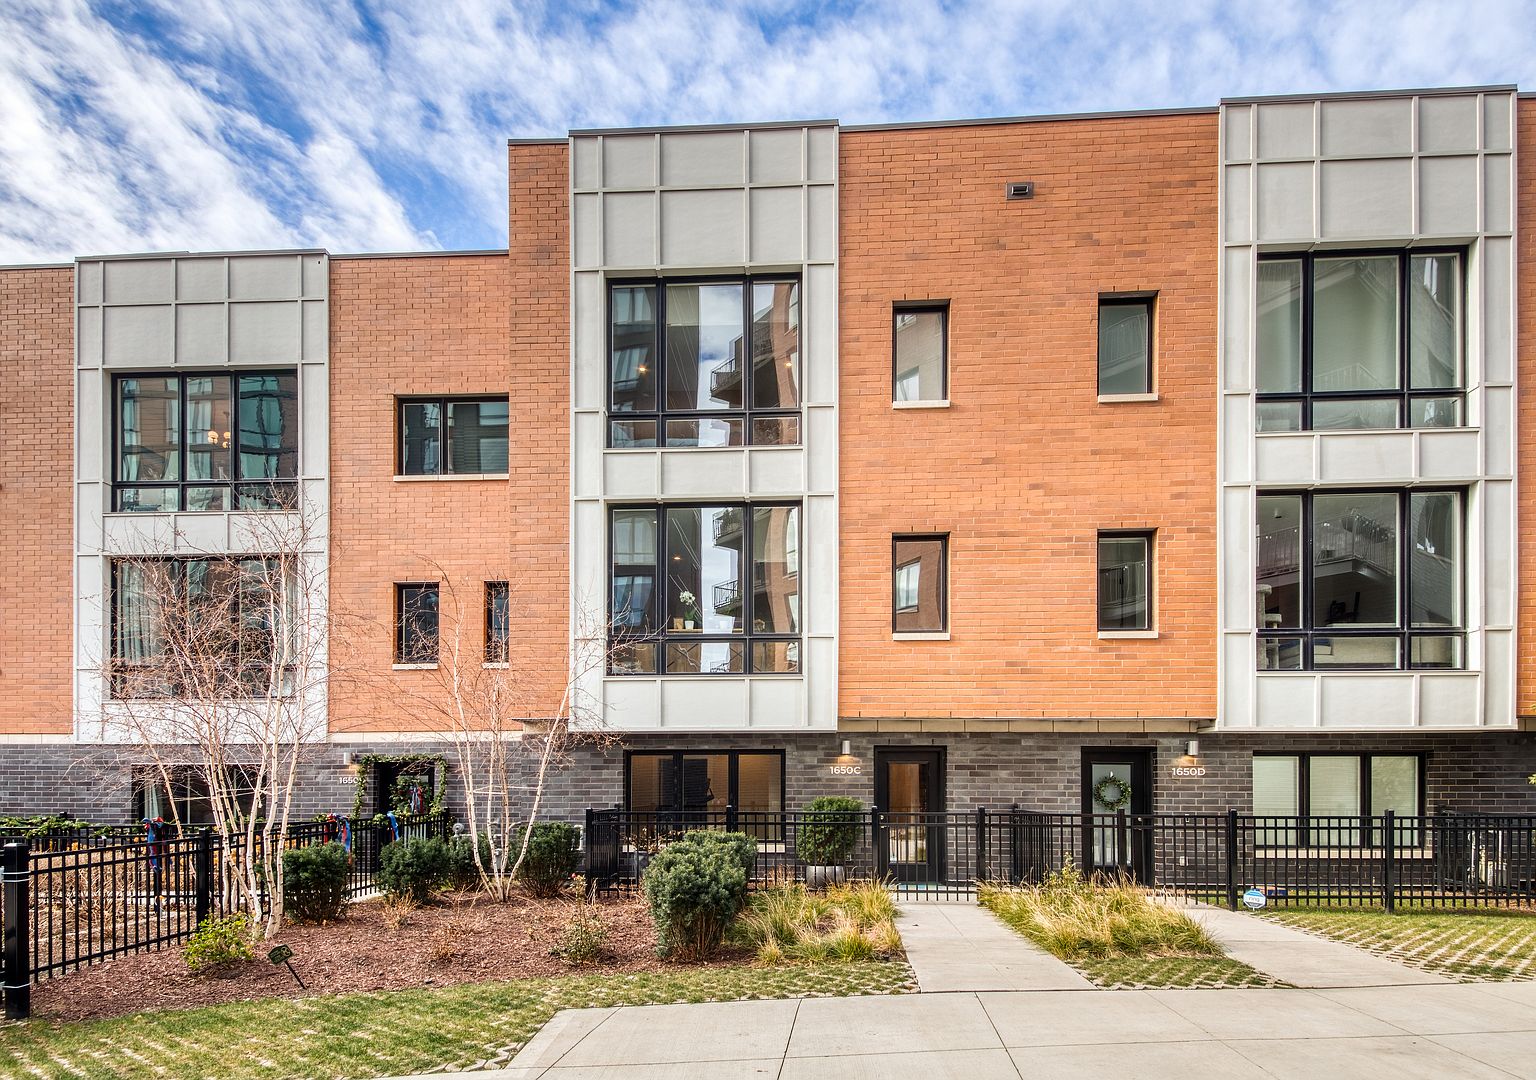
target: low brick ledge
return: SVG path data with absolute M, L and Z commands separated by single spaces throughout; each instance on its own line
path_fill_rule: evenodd
M 1209 730 L 1215 721 L 1207 718 L 952 718 L 888 718 L 844 717 L 839 719 L 838 731 L 853 733 L 983 733 L 1142 734 L 1165 733 L 1185 734 Z

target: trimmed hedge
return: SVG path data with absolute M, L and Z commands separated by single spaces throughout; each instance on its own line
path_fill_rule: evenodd
M 552 898 L 560 895 L 568 885 L 580 862 L 580 830 L 566 822 L 548 821 L 533 824 L 528 841 L 528 851 L 518 874 L 518 880 L 530 895 L 543 898 Z M 507 865 L 514 864 L 524 842 L 526 826 L 519 826 L 512 833 Z
M 651 861 L 642 882 L 663 955 L 687 959 L 708 957 L 720 947 L 727 929 L 745 906 L 750 872 L 756 856 L 756 842 L 743 834 L 705 830 L 690 832 L 666 844 Z
M 342 843 L 330 842 L 291 849 L 283 853 L 283 899 L 286 912 L 298 921 L 323 924 L 340 918 L 345 907 L 349 856 Z
M 859 841 L 864 827 L 864 807 L 860 799 L 844 796 L 824 796 L 812 800 L 806 805 L 795 840 L 797 854 L 805 864 L 817 866 L 840 866 L 846 864 Z
M 444 883 L 453 879 L 455 872 L 455 860 L 447 842 L 436 837 L 398 841 L 385 845 L 380 852 L 380 867 L 375 880 L 390 898 L 408 898 L 419 905 L 429 903 Z

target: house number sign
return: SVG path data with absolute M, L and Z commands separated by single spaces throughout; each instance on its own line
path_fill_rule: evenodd
M 1196 778 L 1204 778 L 1207 773 L 1206 767 L 1201 765 L 1176 765 L 1171 767 L 1171 776 L 1179 779 Z
M 863 770 L 862 765 L 856 764 L 834 764 L 829 767 L 831 775 L 861 775 Z

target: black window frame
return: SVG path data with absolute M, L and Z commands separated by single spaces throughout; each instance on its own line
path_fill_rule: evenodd
M 511 460 L 510 426 L 511 422 L 509 394 L 485 394 L 439 395 L 400 395 L 395 398 L 395 475 L 415 477 L 475 476 L 499 477 L 509 475 Z M 448 434 L 449 407 L 456 404 L 480 404 L 501 403 L 508 405 L 508 471 L 504 473 L 461 473 L 452 470 Z M 405 409 L 408 405 L 438 405 L 441 425 L 440 445 L 437 471 L 406 472 Z
M 801 273 L 762 273 L 749 275 L 695 275 L 664 277 L 608 278 L 605 296 L 605 377 L 604 404 L 607 448 L 614 449 L 646 449 L 702 450 L 762 446 L 804 446 L 803 414 L 805 394 L 804 333 L 805 289 Z M 743 353 L 743 407 L 739 409 L 672 409 L 667 406 L 668 382 L 666 295 L 668 286 L 737 285 L 742 286 L 744 342 Z M 791 408 L 779 406 L 757 407 L 755 403 L 753 312 L 754 285 L 792 284 L 797 288 L 797 332 L 800 344 L 796 352 L 797 404 Z M 615 410 L 614 385 L 613 295 L 616 288 L 654 288 L 654 347 L 656 410 Z M 737 447 L 702 446 L 686 443 L 668 444 L 666 430 L 669 420 L 691 421 L 714 420 L 739 420 L 742 425 L 742 443 Z M 754 420 L 795 419 L 797 436 L 794 442 L 754 442 Z M 655 423 L 656 429 L 652 443 L 615 440 L 615 424 L 634 421 Z
M 891 318 L 891 399 L 894 404 L 911 405 L 950 400 L 950 343 L 951 321 L 950 316 L 951 300 L 896 301 L 892 303 Z M 900 399 L 897 394 L 901 373 L 899 365 L 898 344 L 899 318 L 905 314 L 939 314 L 941 322 L 941 394 L 939 398 Z
M 196 370 L 113 371 L 110 389 L 112 455 L 111 464 L 111 508 L 113 513 L 204 512 L 212 513 L 290 511 L 298 507 L 302 420 L 302 392 L 298 366 L 269 368 L 220 368 Z M 124 451 L 120 386 L 124 380 L 175 379 L 178 385 L 178 479 L 174 481 L 129 481 L 120 479 Z M 240 475 L 239 408 L 241 378 L 292 377 L 294 387 L 293 478 L 246 478 Z M 187 431 L 189 379 L 222 377 L 230 379 L 230 413 L 229 480 L 188 480 L 187 455 L 191 443 Z M 123 497 L 128 489 L 177 490 L 177 505 L 175 510 L 124 508 Z M 228 510 L 189 510 L 187 497 L 189 488 L 228 488 L 230 494 Z M 241 505 L 241 497 L 255 489 L 269 494 L 264 503 Z
M 950 630 L 949 576 L 950 566 L 950 533 L 894 533 L 891 538 L 891 620 L 892 634 L 898 636 L 936 634 L 947 634 Z M 912 608 L 902 609 L 899 604 L 898 572 L 903 566 L 910 565 L 913 560 L 898 561 L 897 548 L 900 543 L 935 542 L 940 544 L 939 579 L 937 597 L 941 624 L 936 628 L 899 628 L 899 616 Z M 921 598 L 916 609 L 921 610 Z
M 1375 430 L 1434 430 L 1430 427 L 1414 428 L 1411 421 L 1414 400 L 1457 398 L 1460 421 L 1456 427 L 1466 427 L 1468 290 L 1468 251 L 1464 247 L 1440 246 L 1391 249 L 1349 249 L 1296 252 L 1266 252 L 1259 257 L 1258 263 L 1300 261 L 1302 269 L 1301 292 L 1302 321 L 1301 325 L 1300 392 L 1259 392 L 1259 360 L 1255 338 L 1254 375 L 1257 404 L 1300 403 L 1300 425 L 1296 432 Z M 1314 347 L 1314 301 L 1315 264 L 1318 259 L 1381 258 L 1395 255 L 1397 262 L 1397 357 L 1398 385 L 1396 389 L 1353 391 L 1318 391 L 1312 390 Z M 1414 256 L 1455 255 L 1458 261 L 1458 324 L 1461 385 L 1435 389 L 1411 389 L 1411 261 Z M 1398 422 L 1395 427 L 1356 429 L 1330 428 L 1316 429 L 1313 425 L 1313 403 L 1392 399 L 1397 403 Z
M 610 657 L 607 674 L 611 676 L 693 678 L 705 676 L 742 677 L 750 675 L 798 678 L 805 673 L 803 609 L 798 617 L 802 627 L 796 634 L 754 631 L 750 605 L 755 601 L 755 587 L 745 590 L 752 599 L 744 606 L 741 633 L 676 630 L 666 624 L 664 607 L 667 590 L 662 585 L 667 579 L 666 511 L 675 510 L 720 508 L 741 510 L 743 532 L 738 587 L 751 584 L 754 547 L 755 510 L 792 507 L 798 511 L 796 553 L 804 552 L 804 502 L 791 499 L 775 499 L 744 502 L 729 500 L 610 504 L 605 520 L 606 585 L 610 651 L 654 642 L 657 651 L 654 671 L 636 671 Z M 656 515 L 654 575 L 649 605 L 654 631 L 634 630 L 619 625 L 615 611 L 612 538 L 615 514 L 648 511 Z M 721 642 L 740 643 L 743 650 L 742 671 L 666 672 L 666 651 L 669 644 L 705 644 Z M 796 671 L 754 671 L 753 645 L 759 642 L 797 644 Z M 806 595 L 802 586 L 797 595 Z
M 509 663 L 511 630 L 510 621 L 510 583 L 505 580 L 491 580 L 485 582 L 484 606 L 484 663 L 503 665 Z M 499 637 L 496 633 L 496 603 L 499 596 L 503 603 L 503 632 Z
M 1410 817 L 1427 817 L 1427 772 L 1428 754 L 1421 751 L 1292 751 L 1278 749 L 1253 751 L 1252 758 L 1292 758 L 1298 760 L 1297 779 L 1297 844 L 1255 843 L 1258 848 L 1277 849 L 1304 847 L 1340 847 L 1328 834 L 1337 834 L 1342 820 L 1357 819 L 1350 827 L 1359 829 L 1359 843 L 1351 846 L 1365 849 L 1380 848 L 1380 838 L 1372 827 L 1371 761 L 1376 758 L 1410 758 L 1416 761 L 1416 778 L 1419 813 Z M 1313 826 L 1310 802 L 1311 761 L 1317 758 L 1353 758 L 1358 760 L 1360 807 L 1358 815 L 1320 815 L 1328 824 Z M 1398 827 L 1395 845 L 1401 848 L 1424 849 L 1428 841 L 1426 829 Z M 1267 826 L 1256 827 L 1256 837 L 1275 831 Z M 1256 815 L 1261 821 L 1272 815 Z
M 1285 674 L 1298 672 L 1399 671 L 1467 671 L 1467 540 L 1469 492 L 1453 485 L 1418 488 L 1386 488 L 1362 487 L 1310 489 L 1258 489 L 1254 501 L 1267 497 L 1301 497 L 1299 579 L 1302 628 L 1256 628 L 1257 643 L 1273 639 L 1302 639 L 1302 666 L 1298 668 L 1256 668 L 1259 674 Z M 1338 626 L 1315 628 L 1313 527 L 1315 520 L 1313 501 L 1318 496 L 1389 495 L 1397 497 L 1397 601 L 1400 624 L 1396 627 L 1350 629 Z M 1461 508 L 1458 543 L 1461 554 L 1461 624 L 1457 626 L 1413 628 L 1411 595 L 1413 540 L 1410 513 L 1412 495 L 1456 494 Z M 1394 668 L 1374 665 L 1314 665 L 1315 638 L 1397 638 L 1399 662 Z M 1459 637 L 1459 666 L 1412 664 L 1413 638 Z M 1255 543 L 1255 584 L 1257 584 L 1257 539 Z
M 728 780 L 727 805 L 737 810 L 739 795 L 739 761 L 741 754 L 778 757 L 781 809 L 769 813 L 783 813 L 788 798 L 786 752 L 783 748 L 746 748 L 724 749 L 708 747 L 683 749 L 662 748 L 652 749 L 625 749 L 624 754 L 624 810 L 629 813 L 644 812 L 633 810 L 632 795 L 632 764 L 635 757 L 656 758 L 672 758 L 679 775 L 683 775 L 682 762 L 685 757 L 724 756 L 728 758 Z M 685 806 L 678 806 L 655 812 L 659 815 L 681 815 L 689 813 Z
M 1096 532 L 1095 541 L 1096 589 L 1095 593 L 1097 629 L 1099 633 L 1146 633 L 1156 630 L 1156 529 L 1101 529 Z M 1146 609 L 1145 624 L 1138 627 L 1107 626 L 1103 624 L 1104 590 L 1104 576 L 1105 568 L 1102 562 L 1101 547 L 1102 540 L 1142 539 L 1146 546 Z
M 213 826 L 215 822 L 211 810 L 211 796 L 202 768 L 188 765 L 173 765 L 166 767 L 151 764 L 135 766 L 131 771 L 131 811 L 133 821 L 147 821 L 147 790 L 158 786 L 162 795 L 173 807 L 174 817 L 159 817 L 167 823 L 178 822 L 182 826 Z M 245 765 L 229 765 L 224 768 L 232 788 L 241 822 L 248 817 L 254 804 L 255 781 L 253 768 Z M 191 814 L 192 808 L 200 803 L 210 809 L 206 819 Z M 168 790 L 166 772 L 173 790 Z
M 1107 398 L 1134 397 L 1152 395 L 1155 391 L 1155 342 L 1156 336 L 1157 292 L 1137 292 L 1101 293 L 1098 298 L 1096 328 L 1100 331 L 1096 336 L 1096 387 L 1098 396 Z M 1142 307 L 1146 310 L 1145 375 L 1143 388 L 1139 390 L 1106 392 L 1103 387 L 1102 322 L 1105 307 Z
M 409 667 L 434 667 L 440 662 L 441 646 L 441 583 L 437 581 L 405 581 L 394 583 L 394 665 Z M 413 590 L 430 591 L 437 596 L 436 615 L 437 621 L 429 659 L 425 653 L 411 654 L 406 647 L 407 614 L 406 609 L 407 592 Z

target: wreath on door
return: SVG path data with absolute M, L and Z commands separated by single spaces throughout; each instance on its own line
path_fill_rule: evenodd
M 1112 772 L 1106 774 L 1098 780 L 1093 789 L 1094 800 L 1111 811 L 1118 811 L 1127 807 L 1131 800 L 1132 790 L 1130 784 Z

